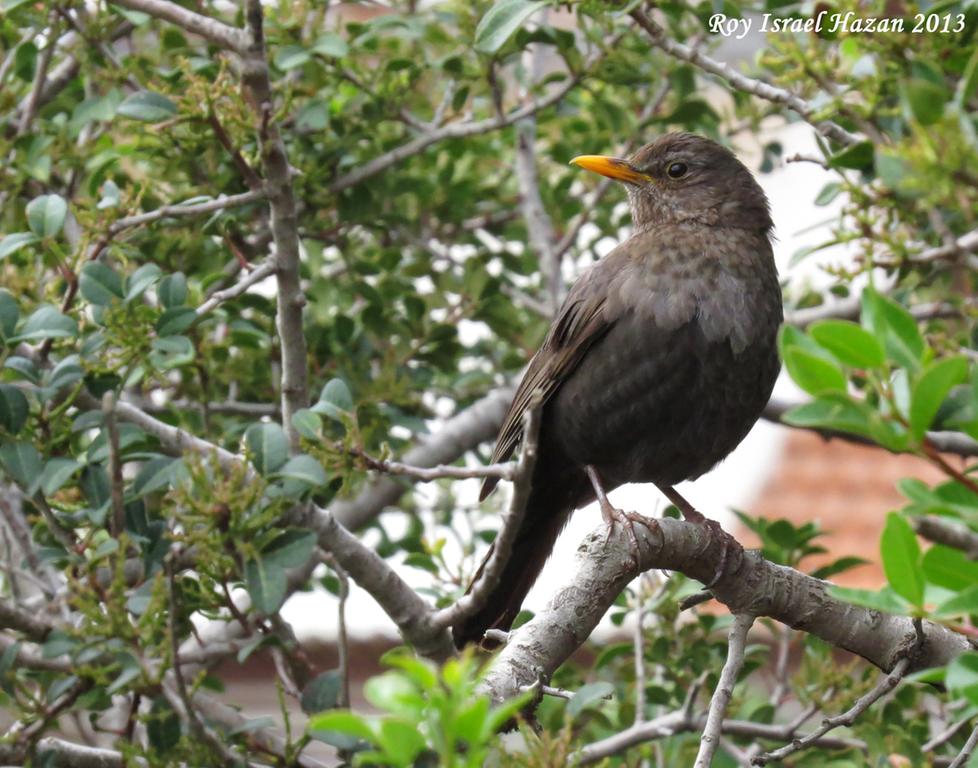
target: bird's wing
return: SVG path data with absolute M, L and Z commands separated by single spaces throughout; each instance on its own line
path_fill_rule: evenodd
M 563 304 L 541 347 L 531 360 L 527 370 L 518 387 L 499 433 L 492 457 L 492 463 L 504 461 L 510 457 L 522 436 L 524 415 L 535 393 L 539 392 L 544 403 L 554 394 L 560 385 L 574 370 L 590 346 L 610 329 L 613 323 L 607 319 L 605 310 L 607 291 L 599 289 L 600 276 L 598 270 L 590 270 L 575 283 Z M 486 478 L 480 494 L 480 501 L 490 494 L 498 482 L 498 478 Z

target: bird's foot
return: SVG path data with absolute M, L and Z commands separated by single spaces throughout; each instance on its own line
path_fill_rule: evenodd
M 719 540 L 720 555 L 711 580 L 703 585 L 708 590 L 713 588 L 722 578 L 732 554 L 742 559 L 743 555 L 743 547 L 731 534 L 727 533 L 717 521 L 707 517 L 693 507 L 690 503 L 672 487 L 660 488 L 666 497 L 677 507 L 688 522 L 708 528 L 709 547 Z
M 634 511 L 624 511 L 611 504 L 595 469 L 591 466 L 586 466 L 585 470 L 594 488 L 603 518 L 607 526 L 605 545 L 609 542 L 616 525 L 621 524 L 624 528 L 629 540 L 631 556 L 634 563 L 638 564 L 641 551 L 636 532 L 634 527 L 636 523 L 642 525 L 651 531 L 656 529 L 658 522 L 654 519 L 648 518 Z
M 642 525 L 650 530 L 655 530 L 658 524 L 655 519 L 646 517 L 634 511 L 627 511 L 617 508 L 606 501 L 603 503 L 599 502 L 603 518 L 607 526 L 606 544 L 607 544 L 616 525 L 622 525 L 629 540 L 630 547 L 636 563 L 641 552 L 635 528 L 636 523 Z

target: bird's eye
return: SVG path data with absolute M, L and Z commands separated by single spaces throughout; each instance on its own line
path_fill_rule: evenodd
M 682 177 L 687 173 L 688 169 L 687 164 L 680 162 L 676 162 L 671 164 L 670 164 L 667 170 L 667 174 L 674 179 L 678 179 Z

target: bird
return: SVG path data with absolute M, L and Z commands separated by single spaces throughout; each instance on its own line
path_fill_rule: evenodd
M 508 461 L 522 440 L 527 409 L 538 402 L 540 411 L 537 452 L 526 508 L 498 582 L 474 613 L 452 627 L 456 646 L 493 643 L 484 637 L 488 629 L 508 631 L 572 512 L 597 499 L 608 526 L 646 519 L 614 508 L 606 493 L 625 483 L 653 483 L 693 522 L 711 523 L 673 489 L 677 483 L 699 477 L 726 457 L 744 439 L 767 403 L 780 369 L 776 338 L 783 319 L 781 290 L 772 248 L 773 226 L 768 199 L 750 171 L 729 149 L 706 137 L 685 132 L 664 134 L 626 158 L 592 155 L 574 157 L 571 164 L 621 182 L 626 190 L 633 224 L 631 236 L 581 274 L 567 293 L 538 352 L 530 360 L 498 434 L 491 462 Z M 479 502 L 491 494 L 499 478 L 485 478 Z M 491 555 L 490 550 L 473 580 L 474 586 Z

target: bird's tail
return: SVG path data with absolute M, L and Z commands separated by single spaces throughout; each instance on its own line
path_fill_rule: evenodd
M 577 478 L 569 479 L 566 475 L 557 482 L 534 483 L 523 519 L 514 539 L 513 547 L 497 584 L 476 613 L 453 627 L 453 635 L 456 646 L 461 648 L 471 643 L 481 643 L 487 629 L 509 630 L 518 613 L 527 594 L 536 580 L 551 552 L 558 536 L 575 508 L 586 500 L 587 486 Z M 469 587 L 469 592 L 481 576 L 495 548 L 491 547 Z M 482 644 L 488 648 L 495 645 L 488 640 Z

